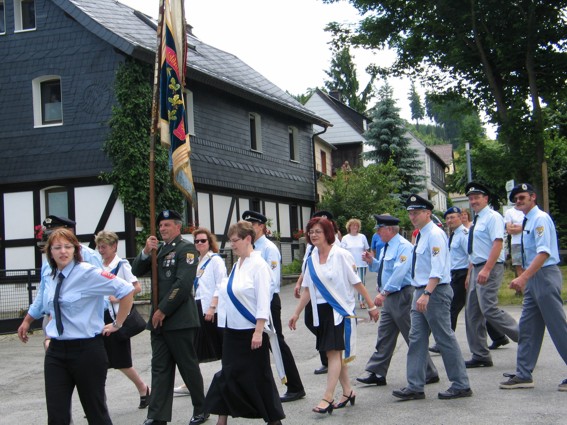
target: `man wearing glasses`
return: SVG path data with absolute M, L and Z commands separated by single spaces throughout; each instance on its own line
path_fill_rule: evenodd
M 524 183 L 514 187 L 509 198 L 525 216 L 522 226 L 521 251 L 524 271 L 510 283 L 510 288 L 524 292 L 523 307 L 519 325 L 520 333 L 518 344 L 516 373 L 506 381 L 500 383 L 500 389 L 534 388 L 532 375 L 541 347 L 546 326 L 556 348 L 563 360 L 567 365 L 567 322 L 561 295 L 562 283 L 562 276 L 558 267 L 559 259 L 557 236 L 554 224 L 550 216 L 539 209 L 536 203 L 536 195 L 531 184 Z M 558 391 L 567 391 L 567 378 L 558 385 Z

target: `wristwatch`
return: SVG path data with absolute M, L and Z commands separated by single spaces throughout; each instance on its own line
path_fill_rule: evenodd
M 430 296 L 432 295 L 432 293 L 426 289 L 425 289 L 423 293 L 423 295 Z
M 113 327 L 117 329 L 119 329 L 123 326 L 119 324 L 118 323 L 115 319 L 112 324 Z

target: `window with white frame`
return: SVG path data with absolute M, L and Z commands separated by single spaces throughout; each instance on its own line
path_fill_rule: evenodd
M 59 216 L 67 217 L 69 215 L 68 202 L 68 196 L 67 189 L 62 187 L 56 187 L 58 188 L 45 189 L 45 200 L 46 216 L 52 215 Z
M 290 160 L 295 161 L 299 161 L 299 156 L 298 135 L 298 131 L 296 127 L 290 126 L 288 128 L 289 154 L 290 154 Z
M 249 113 L 250 135 L 250 148 L 254 151 L 262 152 L 262 145 L 261 122 L 261 116 L 256 113 Z
M 59 125 L 63 123 L 61 87 L 61 80 L 59 76 L 43 76 L 37 78 L 32 81 L 33 101 L 34 109 L 34 127 L 50 125 Z
M 193 92 L 189 90 L 184 90 L 184 103 L 186 114 L 185 119 L 187 123 L 188 134 L 193 136 L 195 135 L 194 114 L 194 109 Z
M 35 4 L 35 0 L 14 0 L 14 8 L 15 30 L 20 31 L 32 30 L 36 28 L 36 19 Z
M 6 30 L 5 11 L 5 7 L 4 0 L 0 0 L 0 34 L 5 34 Z

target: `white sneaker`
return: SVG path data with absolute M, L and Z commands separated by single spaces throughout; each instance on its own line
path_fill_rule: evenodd
M 174 395 L 181 396 L 186 396 L 190 395 L 190 391 L 188 389 L 185 385 L 181 385 L 183 386 L 175 387 L 174 390 Z

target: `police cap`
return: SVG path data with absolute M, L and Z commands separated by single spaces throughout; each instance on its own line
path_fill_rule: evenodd
M 455 214 L 459 214 L 461 213 L 461 209 L 458 207 L 456 207 L 454 206 L 450 208 L 445 212 L 443 217 L 446 219 L 447 215 L 457 213 Z
M 416 194 L 411 194 L 407 199 L 405 205 L 407 211 L 414 210 L 424 209 L 432 211 L 434 207 L 433 204 L 429 201 Z
M 385 214 L 381 215 L 375 214 L 374 217 L 376 221 L 376 226 L 373 228 L 376 229 L 387 226 L 395 226 L 399 225 L 400 219 L 397 218 L 390 215 Z
M 512 190 L 510 194 L 509 199 L 511 202 L 515 202 L 514 197 L 518 194 L 523 192 L 527 192 L 531 193 L 535 192 L 535 191 L 532 185 L 528 183 L 523 183 L 515 186 Z
M 255 223 L 253 222 L 264 224 L 267 222 L 267 218 L 262 214 L 258 212 L 254 211 L 246 210 L 242 215 L 242 220 L 249 221 L 247 222 Z
M 490 197 L 491 193 L 489 189 L 484 185 L 480 183 L 476 182 L 470 182 L 466 185 L 465 190 L 466 197 L 472 194 L 479 194 Z
M 159 225 L 162 220 L 175 220 L 182 221 L 182 215 L 177 212 L 173 210 L 163 210 L 158 216 L 156 221 L 156 225 L 160 226 Z
M 43 225 L 46 229 L 51 229 L 60 227 L 75 228 L 76 222 L 66 217 L 62 217 L 51 215 L 44 220 Z
M 314 212 L 311 217 L 313 218 L 318 217 L 320 217 L 325 218 L 329 220 L 333 220 L 334 218 L 331 212 L 323 210 L 319 210 L 321 211 Z

